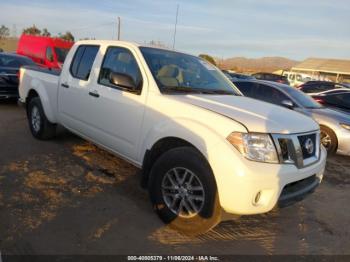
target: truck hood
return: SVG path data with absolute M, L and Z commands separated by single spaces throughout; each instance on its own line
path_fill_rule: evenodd
M 242 96 L 220 95 L 181 95 L 173 97 L 189 104 L 220 114 L 244 125 L 249 132 L 273 133 L 284 134 L 298 133 L 307 132 L 319 129 L 319 125 L 309 117 L 285 108 L 268 103 Z

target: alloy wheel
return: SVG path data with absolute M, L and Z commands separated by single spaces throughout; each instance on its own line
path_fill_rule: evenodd
M 205 191 L 202 183 L 197 175 L 190 170 L 186 168 L 180 167 L 176 167 L 168 171 L 163 177 L 161 186 L 163 199 L 168 208 L 176 215 L 185 218 L 190 218 L 198 214 L 202 209 L 204 205 L 205 197 Z
M 33 106 L 31 113 L 31 120 L 32 126 L 35 132 L 39 132 L 40 131 L 41 119 L 40 113 L 38 108 L 37 106 Z

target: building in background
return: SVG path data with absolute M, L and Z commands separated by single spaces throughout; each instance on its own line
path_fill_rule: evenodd
M 291 68 L 291 72 L 297 72 L 306 74 L 310 75 L 313 79 L 328 79 L 337 82 L 350 82 L 350 60 L 330 59 L 313 58 L 309 58 L 304 61 Z

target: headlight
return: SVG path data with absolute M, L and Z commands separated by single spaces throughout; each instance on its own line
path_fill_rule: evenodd
M 255 161 L 271 163 L 277 163 L 279 162 L 277 154 L 276 149 L 270 135 L 266 134 L 254 133 L 244 133 L 232 132 L 227 138 L 228 141 L 244 156 L 248 159 Z
M 348 124 L 341 123 L 340 125 L 344 128 L 348 130 L 350 130 L 350 125 Z

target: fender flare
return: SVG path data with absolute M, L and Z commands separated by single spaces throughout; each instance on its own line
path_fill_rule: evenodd
M 208 148 L 213 146 L 217 143 L 222 139 L 220 135 L 212 128 L 197 121 L 191 119 L 181 118 L 177 118 L 162 122 L 150 129 L 145 137 L 144 136 L 143 142 L 140 147 L 140 153 L 139 158 L 141 163 L 144 158 L 147 151 L 151 150 L 153 146 L 159 141 L 165 138 L 171 137 L 180 139 L 185 141 L 193 145 L 196 149 L 200 151 L 209 163 L 208 156 Z

